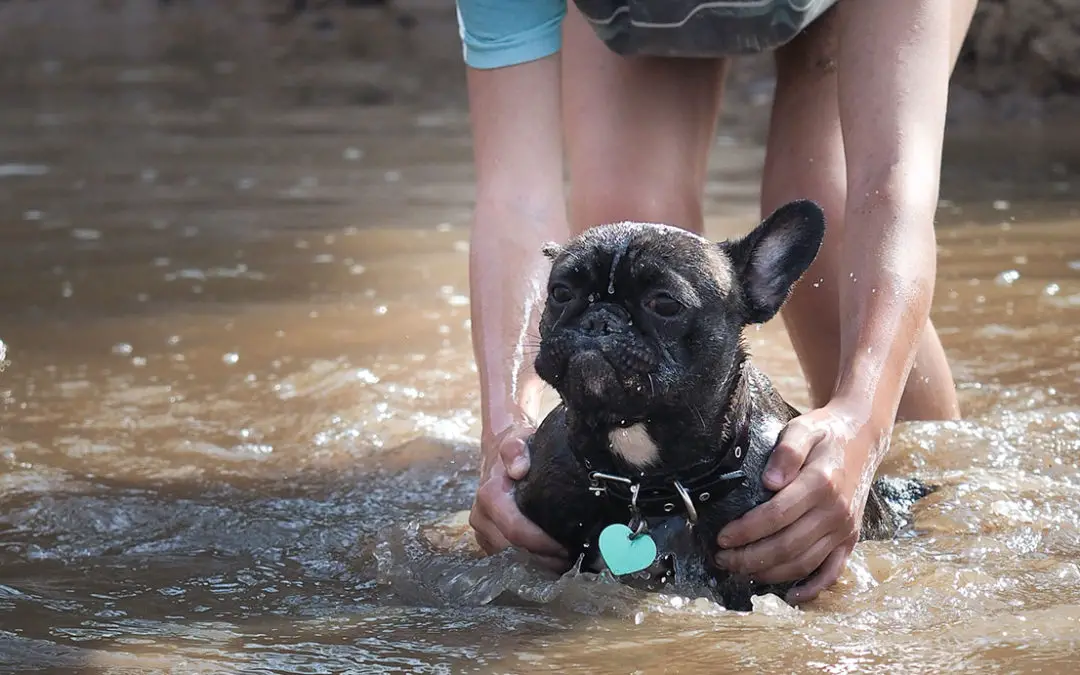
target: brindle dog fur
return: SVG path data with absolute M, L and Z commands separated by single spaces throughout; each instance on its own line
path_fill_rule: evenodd
M 721 528 L 772 497 L 760 479 L 783 425 L 799 414 L 750 361 L 743 333 L 747 327 L 772 320 L 819 251 L 825 232 L 825 215 L 816 203 L 802 199 L 780 207 L 743 238 L 716 242 L 668 225 L 625 222 L 593 227 L 563 246 L 548 245 L 543 252 L 552 261 L 546 302 L 540 322 L 540 344 L 534 365 L 537 373 L 562 399 L 528 440 L 532 468 L 514 491 L 521 512 L 567 549 L 583 571 L 601 571 L 605 566 L 597 551 L 597 536 L 606 525 L 631 521 L 627 488 L 620 483 L 590 480 L 591 471 L 601 471 L 652 485 L 652 502 L 645 519 L 660 553 L 648 570 L 619 578 L 630 585 L 656 590 L 679 583 L 710 587 L 716 600 L 729 609 L 749 610 L 752 596 L 773 592 L 782 597 L 797 583 L 761 584 L 718 568 L 713 561 Z M 909 507 L 932 489 L 917 481 L 877 478 L 871 486 L 861 526 L 861 540 L 893 538 L 905 524 Z M 677 492 L 666 493 L 664 486 L 677 480 L 688 487 L 697 521 L 688 527 L 689 510 Z M 729 471 L 742 471 L 742 478 L 716 479 Z

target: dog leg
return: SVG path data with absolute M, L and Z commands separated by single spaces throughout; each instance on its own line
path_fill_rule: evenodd
M 586 567 L 595 555 L 594 547 L 587 546 L 597 536 L 604 514 L 603 506 L 594 494 L 589 491 L 590 482 L 586 473 L 574 455 L 568 443 L 564 408 L 560 406 L 551 412 L 527 443 L 531 465 L 527 475 L 515 485 L 515 501 L 523 514 L 568 550 L 571 562 L 575 562 L 582 553 L 586 553 Z

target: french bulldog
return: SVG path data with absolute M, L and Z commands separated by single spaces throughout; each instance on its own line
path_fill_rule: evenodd
M 653 223 L 622 222 L 594 227 L 564 245 L 547 244 L 542 252 L 552 263 L 539 329 L 540 342 L 534 363 L 535 371 L 561 398 L 527 442 L 532 468 L 515 486 L 515 500 L 522 513 L 567 549 L 581 572 L 611 569 L 599 551 L 601 530 L 618 523 L 628 541 L 646 534 L 656 543 L 656 554 L 646 568 L 626 574 L 611 570 L 622 582 L 648 590 L 706 588 L 727 609 L 749 610 L 752 596 L 774 592 L 782 598 L 795 583 L 759 584 L 716 567 L 717 535 L 721 528 L 772 497 L 760 478 L 784 424 L 799 414 L 752 363 L 742 334 L 747 327 L 772 320 L 819 251 L 826 228 L 824 212 L 812 201 L 799 199 L 778 208 L 743 238 L 715 242 L 676 227 Z M 906 524 L 906 509 L 932 489 L 916 481 L 876 478 L 870 490 L 862 522 L 861 540 L 891 538 Z

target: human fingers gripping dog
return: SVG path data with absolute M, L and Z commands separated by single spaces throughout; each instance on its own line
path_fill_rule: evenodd
M 471 511 L 469 521 L 478 543 L 486 553 L 491 554 L 510 547 L 522 549 L 534 554 L 545 567 L 563 570 L 568 563 L 565 549 L 521 513 L 513 497 L 514 483 L 527 475 L 529 464 L 526 440 L 534 430 L 527 424 L 515 423 L 488 441 L 482 451 L 480 482 Z

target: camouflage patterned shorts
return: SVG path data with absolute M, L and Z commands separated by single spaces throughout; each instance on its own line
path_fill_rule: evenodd
M 762 52 L 774 49 L 788 42 L 835 4 L 835 0 L 573 0 L 598 35 L 614 52 L 624 55 L 695 57 L 715 57 Z

